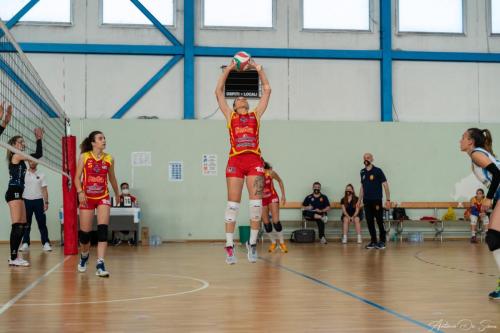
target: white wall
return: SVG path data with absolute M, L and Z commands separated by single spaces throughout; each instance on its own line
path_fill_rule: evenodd
M 379 121 L 380 117 L 380 65 L 373 61 L 258 59 L 267 70 L 273 90 L 272 98 L 267 118 L 281 120 Z M 495 88 L 500 86 L 500 64 L 443 63 L 433 62 L 394 62 L 394 106 L 400 121 L 413 122 L 430 121 L 463 122 L 478 121 L 500 123 L 500 98 Z M 29 56 L 53 93 L 71 117 L 109 118 L 146 82 L 171 58 L 166 56 L 50 55 L 30 54 Z M 196 0 L 196 44 L 202 46 L 298 48 L 376 50 L 379 46 L 379 0 L 372 0 L 372 32 L 321 32 L 301 31 L 300 1 L 277 0 L 276 25 L 274 29 L 263 31 L 201 29 L 201 0 Z M 137 28 L 100 26 L 99 21 L 100 0 L 74 0 L 73 26 L 67 27 L 19 24 L 12 30 L 18 41 L 33 42 L 100 43 L 147 45 L 171 45 L 155 28 Z M 409 34 L 398 34 L 396 24 L 396 0 L 393 0 L 393 49 L 430 51 L 483 52 L 500 52 L 500 37 L 488 37 L 487 28 L 486 0 L 466 0 L 466 33 L 461 36 Z M 163 119 L 183 119 L 183 62 L 181 61 L 144 97 L 123 117 L 156 116 Z M 229 62 L 228 58 L 197 57 L 195 67 L 195 113 L 197 118 L 208 118 L 217 108 L 213 93 L 216 81 L 220 73 L 220 66 Z M 169 29 L 182 43 L 183 37 L 183 0 L 177 0 L 176 26 Z M 217 113 L 209 119 L 221 119 Z

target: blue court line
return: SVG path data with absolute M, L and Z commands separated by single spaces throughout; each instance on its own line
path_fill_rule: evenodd
M 411 318 L 405 315 L 399 313 L 393 310 L 366 299 L 355 294 L 318 279 L 303 273 L 294 270 L 285 266 L 278 264 L 276 264 L 265 258 L 260 257 L 258 258 L 266 262 L 270 265 L 287 271 L 302 277 L 311 281 L 315 283 L 344 294 L 373 307 L 377 309 L 388 313 L 398 318 L 414 324 L 423 328 L 431 332 L 436 332 L 445 333 L 440 330 L 429 325 Z

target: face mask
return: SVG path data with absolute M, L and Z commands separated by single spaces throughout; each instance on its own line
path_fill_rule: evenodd
M 122 194 L 126 195 L 130 194 L 130 193 L 129 189 L 123 189 L 122 192 Z
M 319 194 L 320 192 L 320 190 L 319 189 L 315 189 L 313 190 L 314 194 Z
M 365 166 L 368 166 L 372 163 L 368 160 L 364 160 L 364 162 L 363 162 Z
M 353 193 L 350 191 L 345 191 L 346 196 L 347 195 L 351 195 Z

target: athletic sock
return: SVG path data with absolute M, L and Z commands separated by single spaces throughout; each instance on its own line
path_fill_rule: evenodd
M 257 229 L 251 229 L 250 234 L 250 239 L 249 243 L 252 245 L 255 245 L 257 243 L 258 233 L 259 235 L 259 230 Z
M 11 225 L 10 241 L 11 259 L 11 260 L 15 260 L 17 258 L 18 254 L 18 250 L 21 244 L 24 233 L 25 228 L 25 224 L 21 223 L 15 223 Z
M 497 266 L 500 272 L 500 249 L 498 249 L 492 252 L 496 262 Z
M 234 246 L 234 234 L 232 233 L 226 233 L 226 247 L 230 247 Z

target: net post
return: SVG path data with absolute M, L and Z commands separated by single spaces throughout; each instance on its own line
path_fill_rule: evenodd
M 77 196 L 75 187 L 72 185 L 76 170 L 76 137 L 69 135 L 62 138 L 63 164 L 64 171 L 71 176 L 71 180 L 66 176 L 62 176 L 63 206 L 63 218 L 62 218 L 64 230 L 64 255 L 74 255 L 78 254 L 78 229 L 77 206 Z

